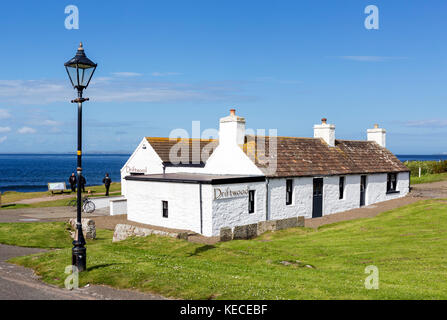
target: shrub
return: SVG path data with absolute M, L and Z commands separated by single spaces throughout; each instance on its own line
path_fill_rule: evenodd
M 410 169 L 412 177 L 413 176 L 418 176 L 419 174 L 419 168 L 421 168 L 421 175 L 431 174 L 435 174 L 447 172 L 447 160 L 443 160 L 445 161 L 405 161 L 404 164 Z

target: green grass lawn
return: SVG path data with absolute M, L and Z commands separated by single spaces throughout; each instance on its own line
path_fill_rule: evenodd
M 4 223 L 0 224 L 0 243 L 4 244 L 27 247 L 33 247 L 50 249 L 51 248 L 63 248 L 70 247 L 70 238 L 68 230 L 70 229 L 69 223 L 60 222 L 53 222 L 49 223 Z
M 80 285 L 93 284 L 105 284 L 120 288 L 129 288 L 158 293 L 170 297 L 193 299 L 447 299 L 447 282 L 443 280 L 447 272 L 447 200 L 427 200 L 381 214 L 374 218 L 349 221 L 325 226 L 318 229 L 296 228 L 269 233 L 255 239 L 225 242 L 214 245 L 203 245 L 175 239 L 156 236 L 130 239 L 116 243 L 111 243 L 112 231 L 98 230 L 99 238 L 87 245 L 88 270 L 80 275 Z M 33 268 L 46 282 L 62 286 L 65 278 L 64 270 L 71 260 L 71 248 L 64 249 L 11 259 L 14 263 Z M 0 224 L 0 243 L 15 238 L 11 243 L 24 245 L 32 240 L 36 244 L 41 243 L 35 238 L 43 238 L 52 232 L 60 235 L 52 240 L 41 240 L 43 248 L 64 246 L 60 241 L 66 241 L 70 247 L 70 240 L 62 235 L 64 224 L 40 223 L 38 232 L 21 230 L 7 224 Z M 379 268 L 379 290 L 368 290 L 364 288 L 365 268 L 372 264 Z M 295 262 L 285 266 L 282 261 Z M 19 237 L 26 232 L 28 239 Z
M 447 173 L 442 173 L 438 174 L 429 174 L 423 175 L 420 177 L 411 177 L 411 184 L 416 184 L 427 183 L 436 182 L 440 181 L 447 180 Z

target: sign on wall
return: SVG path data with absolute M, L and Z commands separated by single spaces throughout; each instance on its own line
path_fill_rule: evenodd
M 228 187 L 225 189 L 218 188 L 214 188 L 214 200 L 226 199 L 231 198 L 243 197 L 248 196 L 249 192 L 249 190 L 248 185 L 246 189 L 233 190 Z
M 143 168 L 137 168 L 133 166 L 125 166 L 125 172 L 128 173 L 147 173 L 147 167 Z

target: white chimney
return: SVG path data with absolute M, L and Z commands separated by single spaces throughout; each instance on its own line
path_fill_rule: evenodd
M 384 148 L 386 147 L 386 130 L 382 128 L 379 128 L 378 124 L 375 124 L 373 129 L 368 129 L 367 132 L 367 140 L 370 141 L 374 141 Z
M 318 125 L 314 125 L 314 138 L 322 138 L 330 147 L 334 147 L 335 145 L 335 125 L 329 124 L 327 124 L 327 120 L 328 119 L 324 118 L 321 120 L 323 124 Z
M 245 138 L 245 119 L 242 117 L 236 116 L 235 109 L 230 109 L 230 115 L 226 117 L 220 118 L 219 139 L 219 145 L 243 145 Z

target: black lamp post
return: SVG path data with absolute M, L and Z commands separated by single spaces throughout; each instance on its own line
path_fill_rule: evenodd
M 65 63 L 64 65 L 72 85 L 78 92 L 78 98 L 70 102 L 78 104 L 78 137 L 77 160 L 77 179 L 78 183 L 77 194 L 77 221 L 75 239 L 74 237 L 72 252 L 72 265 L 76 266 L 80 272 L 86 270 L 86 254 L 85 241 L 82 229 L 81 217 L 82 201 L 81 189 L 79 183 L 81 179 L 82 171 L 82 103 L 89 100 L 88 98 L 83 98 L 82 96 L 83 90 L 87 88 L 98 64 L 96 64 L 86 57 L 82 43 L 81 43 L 74 58 Z

